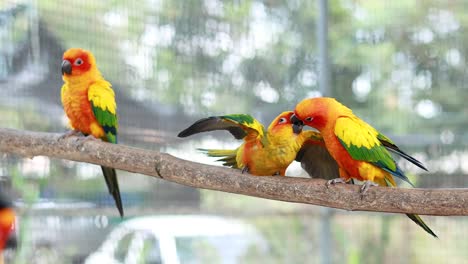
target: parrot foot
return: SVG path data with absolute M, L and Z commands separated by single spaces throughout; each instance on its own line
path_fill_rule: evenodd
M 78 149 L 80 147 L 86 142 L 91 141 L 103 141 L 99 138 L 97 138 L 92 135 L 88 135 L 84 137 L 80 137 L 76 139 L 75 143 Z
M 103 141 L 99 138 L 97 138 L 92 135 L 88 135 L 84 137 L 80 137 L 75 140 L 75 145 L 76 149 L 81 149 L 86 142 L 91 141 Z
M 102 141 L 102 139 L 94 137 L 93 135 L 88 135 L 82 140 L 89 141 Z
M 97 138 L 92 135 L 87 135 L 87 136 L 79 138 L 75 141 L 77 141 L 77 143 L 83 144 L 84 142 L 91 141 L 103 141 L 99 138 Z
M 366 180 L 362 186 L 360 190 L 361 198 L 362 199 L 366 194 L 366 193 L 371 186 L 377 186 L 379 185 L 373 182 L 374 181 Z
M 249 171 L 249 170 L 248 166 L 245 166 L 242 170 L 241 172 L 242 174 L 250 172 Z
M 345 180 L 341 178 L 337 178 L 327 181 L 326 186 L 328 189 L 330 185 L 333 185 L 337 183 L 347 183 L 346 180 Z
M 73 136 L 84 136 L 80 131 L 76 130 L 72 130 L 68 131 L 61 135 L 58 139 L 59 141 L 67 138 Z
M 276 172 L 271 176 L 281 176 L 281 174 L 278 170 L 277 172 Z

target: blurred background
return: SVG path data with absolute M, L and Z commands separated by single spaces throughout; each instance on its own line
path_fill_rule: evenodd
M 250 113 L 266 125 L 280 112 L 293 108 L 301 99 L 324 95 L 333 96 L 354 110 L 356 114 L 390 137 L 405 150 L 427 165 L 429 172 L 424 172 L 404 161 L 399 162 L 416 186 L 429 188 L 468 187 L 468 70 L 468 5 L 466 1 L 426 1 L 404 0 L 387 1 L 317 0 L 262 1 L 180 0 L 97 1 L 91 0 L 0 0 L 0 127 L 64 133 L 66 118 L 60 104 L 61 73 L 60 66 L 63 51 L 73 46 L 92 50 L 104 77 L 112 83 L 117 97 L 120 126 L 119 140 L 122 144 L 166 152 L 179 157 L 209 164 L 217 163 L 197 152 L 196 148 L 234 148 L 240 144 L 226 132 L 208 133 L 181 140 L 176 137 L 177 133 L 198 119 L 206 116 L 236 113 Z M 9 263 L 119 263 L 278 263 L 468 263 L 468 217 L 423 217 L 441 239 L 434 239 L 403 215 L 341 211 L 306 205 L 286 203 L 212 191 L 195 189 L 136 174 L 118 171 L 126 219 L 119 218 L 98 166 L 43 157 L 29 159 L 1 154 L 0 178 L 17 205 L 18 216 L 15 234 L 18 244 L 6 253 Z M 293 164 L 286 174 L 307 177 L 298 164 Z

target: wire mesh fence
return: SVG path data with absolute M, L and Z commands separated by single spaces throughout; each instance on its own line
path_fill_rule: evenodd
M 205 163 L 218 164 L 197 151 L 197 148 L 235 148 L 239 143 L 221 131 L 180 141 L 176 134 L 201 117 L 237 113 L 250 113 L 266 125 L 282 111 L 291 109 L 303 98 L 323 95 L 319 86 L 320 74 L 317 23 L 320 16 L 317 3 L 309 1 L 166 1 L 162 0 L 122 1 L 4 0 L 0 5 L 0 126 L 38 131 L 65 132 L 67 121 L 60 102 L 60 89 L 63 83 L 60 68 L 63 50 L 72 47 L 81 47 L 92 51 L 105 78 L 111 82 L 116 93 L 119 121 L 119 143 L 166 152 L 184 158 Z M 398 162 L 416 186 L 428 188 L 468 187 L 468 133 L 468 91 L 466 86 L 467 20 L 465 2 L 411 1 L 376 2 L 372 1 L 328 1 L 328 45 L 330 72 L 330 94 L 353 109 L 355 113 L 392 138 L 399 145 L 427 165 L 430 172 L 424 172 L 404 161 Z M 403 215 L 351 212 L 278 202 L 190 188 L 139 175 L 118 171 L 127 218 L 178 215 L 189 221 L 200 215 L 218 216 L 226 221 L 235 219 L 256 231 L 234 233 L 240 237 L 249 237 L 248 243 L 214 239 L 212 234 L 202 241 L 191 241 L 189 231 L 174 240 L 183 263 L 394 263 L 463 263 L 468 261 L 467 241 L 468 220 L 463 217 L 423 217 L 441 238 L 437 240 L 427 235 Z M 120 219 L 97 166 L 40 157 L 30 159 L 3 155 L 0 161 L 0 174 L 18 207 L 18 246 L 7 257 L 22 264 L 32 257 L 42 263 L 81 263 L 99 252 L 123 263 L 138 259 L 145 263 L 160 263 L 170 259 L 169 248 L 152 228 L 125 235 Z M 286 174 L 306 177 L 295 163 Z M 123 235 L 114 245 L 106 243 L 112 234 Z

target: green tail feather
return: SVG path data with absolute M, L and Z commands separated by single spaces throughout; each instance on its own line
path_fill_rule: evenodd
M 438 238 L 438 237 L 431 229 L 421 218 L 419 215 L 415 214 L 406 214 L 410 219 L 422 228 L 428 233 L 433 236 L 433 237 Z M 386 183 L 388 187 L 394 187 L 391 183 L 387 178 L 384 178 Z
M 115 169 L 107 167 L 101 166 L 101 167 L 109 192 L 113 197 L 117 208 L 121 217 L 125 216 L 124 215 L 122 202 L 119 187 L 116 173 Z
M 216 160 L 219 161 L 223 162 L 223 166 L 225 166 L 233 168 L 238 168 L 236 158 L 237 153 L 237 149 L 232 150 L 228 150 L 208 149 L 197 149 L 200 151 L 211 157 L 221 157 L 221 159 Z
M 438 237 L 426 224 L 421 218 L 419 215 L 413 214 L 406 214 L 411 220 L 421 227 L 428 233 L 433 236 L 433 237 L 438 238 Z

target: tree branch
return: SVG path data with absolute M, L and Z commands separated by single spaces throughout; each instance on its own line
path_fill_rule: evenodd
M 59 134 L 23 131 L 0 128 L 0 152 L 30 157 L 41 155 L 56 158 L 90 163 L 107 166 L 126 171 L 148 175 L 192 187 L 215 190 L 276 200 L 317 205 L 355 211 L 369 211 L 399 213 L 414 213 L 422 215 L 468 215 L 468 189 L 414 189 L 379 187 L 371 187 L 365 197 L 361 199 L 358 186 L 343 184 L 338 184 L 326 188 L 325 180 L 287 177 L 261 177 L 242 174 L 236 170 L 201 164 L 179 159 L 167 154 L 120 145 L 116 145 L 97 141 L 79 141 L 75 136 L 59 140 Z

